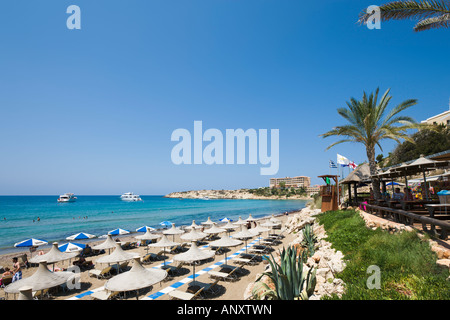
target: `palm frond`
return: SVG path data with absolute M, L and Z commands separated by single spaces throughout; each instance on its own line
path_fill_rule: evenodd
M 450 13 L 450 1 L 446 0 L 408 0 L 406 1 L 393 1 L 380 6 L 379 7 L 382 21 L 395 20 L 402 20 L 409 19 L 422 20 L 415 28 L 416 31 L 426 30 L 431 28 L 448 27 L 448 19 L 444 18 Z M 359 18 L 358 22 L 361 24 L 366 24 L 373 13 L 367 13 L 365 9 L 359 14 Z
M 418 32 L 427 30 L 431 29 L 448 28 L 450 27 L 450 14 L 443 14 L 443 15 L 435 17 L 427 18 L 422 20 L 414 26 L 414 31 Z

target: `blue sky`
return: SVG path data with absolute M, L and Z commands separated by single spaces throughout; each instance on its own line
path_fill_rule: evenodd
M 343 122 L 335 110 L 352 97 L 360 98 L 363 91 L 372 92 L 379 86 L 382 92 L 391 87 L 392 106 L 412 97 L 420 102 L 406 113 L 419 121 L 449 109 L 450 92 L 450 34 L 448 29 L 413 32 L 414 21 L 383 22 L 380 30 L 371 30 L 357 24 L 358 12 L 375 2 L 369 1 L 324 1 L 318 2 L 261 0 L 107 1 L 62 0 L 3 2 L 0 14 L 0 136 L 0 194 L 56 194 L 71 192 L 78 194 L 119 194 L 130 191 L 142 194 L 164 194 L 174 191 L 201 189 L 231 189 L 267 186 L 270 176 L 260 176 L 260 165 L 173 165 L 169 154 L 176 143 L 169 139 L 176 128 L 193 129 L 194 120 L 202 120 L 204 129 L 280 129 L 280 167 L 275 177 L 306 175 L 315 183 L 321 182 L 316 176 L 329 172 L 328 161 L 339 153 L 359 164 L 366 160 L 364 147 L 357 144 L 344 144 L 324 151 L 335 139 L 324 139 L 318 136 Z M 81 30 L 70 30 L 66 28 L 67 7 L 73 3 L 81 8 Z M 385 155 L 396 146 L 387 140 L 382 144 Z

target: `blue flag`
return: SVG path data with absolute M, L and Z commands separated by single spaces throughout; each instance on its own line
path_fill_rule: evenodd
M 337 166 L 331 159 L 329 162 L 329 167 L 332 168 L 337 168 Z

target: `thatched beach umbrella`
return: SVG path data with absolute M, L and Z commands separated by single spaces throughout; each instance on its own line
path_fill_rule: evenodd
M 248 222 L 252 222 L 258 220 L 253 217 L 252 216 L 250 213 L 249 216 L 245 221 Z
M 152 286 L 154 284 L 163 280 L 167 277 L 167 272 L 164 270 L 156 268 L 146 268 L 141 264 L 139 256 L 134 259 L 132 268 L 128 271 L 125 272 L 110 279 L 106 282 L 104 286 L 106 290 L 116 292 L 133 291 Z
M 243 239 L 245 242 L 245 248 L 247 254 L 247 240 L 255 236 L 256 235 L 250 232 L 249 232 L 246 226 L 243 226 L 242 230 L 239 232 L 232 235 L 233 238 L 239 239 Z
M 214 223 L 211 228 L 204 230 L 204 233 L 211 234 L 218 234 L 224 232 L 226 232 L 226 229 L 219 227 L 217 227 Z
M 186 226 L 185 229 L 190 230 L 195 229 L 199 229 L 203 228 L 203 227 L 196 224 L 195 220 L 193 220 L 192 224 L 190 226 Z
M 183 253 L 175 255 L 173 258 L 174 261 L 178 261 L 190 263 L 193 263 L 193 280 L 195 286 L 195 262 L 211 258 L 215 255 L 215 252 L 211 250 L 200 250 L 195 243 L 196 242 L 193 242 L 189 250 Z
M 12 283 L 5 287 L 5 293 L 11 293 L 16 294 L 20 292 L 20 289 L 26 286 L 31 287 L 33 291 L 37 291 L 46 289 L 58 286 L 65 283 L 72 282 L 76 275 L 72 272 L 63 271 L 59 272 L 52 272 L 48 269 L 47 265 L 47 261 L 40 261 L 38 268 L 34 274 L 29 277 L 16 281 Z
M 53 264 L 53 269 L 55 263 L 58 262 L 74 258 L 75 257 L 80 253 L 78 252 L 62 252 L 58 247 L 58 243 L 54 242 L 52 245 L 51 249 L 46 254 L 42 255 L 38 255 L 30 259 L 29 262 L 34 263 L 40 263 L 41 261 L 45 261 L 49 264 Z
M 218 248 L 225 247 L 233 247 L 242 244 L 242 241 L 234 239 L 233 239 L 229 236 L 223 236 L 223 237 L 210 243 L 210 247 L 220 247 Z M 226 265 L 227 260 L 227 255 L 225 251 L 225 267 L 227 264 Z
M 235 225 L 230 222 L 232 221 L 227 221 L 229 222 L 225 225 L 220 227 L 227 230 L 228 234 L 232 231 L 231 230 L 237 229 L 236 228 L 236 226 Z
M 238 221 L 237 221 L 234 223 L 232 224 L 240 226 L 240 230 L 242 230 L 242 226 L 245 225 L 247 225 L 247 222 L 245 221 L 240 217 L 239 217 Z
M 101 257 L 96 260 L 96 263 L 114 264 L 123 262 L 134 259 L 136 257 L 140 257 L 138 253 L 134 252 L 128 252 L 123 250 L 120 244 L 115 242 L 115 250 L 110 254 L 106 256 Z
M 175 241 L 175 235 L 180 234 L 186 233 L 185 232 L 185 231 L 178 228 L 176 228 L 174 223 L 172 223 L 172 227 L 170 229 L 166 230 L 163 231 L 163 234 L 170 235 L 174 236 L 173 237 L 173 241 Z
M 191 241 L 196 241 L 204 238 L 208 235 L 207 234 L 196 230 L 193 228 L 189 233 L 183 234 L 183 235 L 179 237 L 184 240 Z
M 145 234 L 141 235 L 135 236 L 135 239 L 140 240 L 144 240 L 144 241 L 148 240 L 152 240 L 157 239 L 161 237 L 161 235 L 157 234 L 151 233 L 151 229 L 149 228 L 147 228 L 147 230 Z M 148 245 L 147 247 L 147 252 L 148 250 Z
M 32 291 L 32 287 L 28 286 L 24 286 L 19 289 L 19 294 L 17 300 L 33 300 Z
M 273 214 L 269 220 L 270 221 L 275 224 L 277 225 L 281 225 L 282 223 L 282 221 L 274 216 Z
M 97 250 L 104 250 L 108 249 L 108 250 L 116 247 L 116 242 L 113 240 L 112 235 L 109 234 L 104 242 L 95 246 L 92 247 L 92 249 Z
M 203 225 L 214 225 L 214 222 L 211 221 L 210 217 L 208 217 L 207 221 L 200 223 Z
M 165 254 L 165 248 L 170 247 L 176 246 L 180 245 L 180 243 L 172 241 L 169 240 L 166 235 L 163 234 L 161 238 L 158 242 L 149 244 L 148 246 L 151 247 L 162 247 Z M 166 258 L 164 254 L 164 267 L 165 265 Z

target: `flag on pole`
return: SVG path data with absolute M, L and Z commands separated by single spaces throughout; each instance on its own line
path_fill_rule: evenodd
M 350 160 L 343 156 L 339 154 L 337 154 L 337 164 L 340 164 L 342 166 L 348 166 L 350 162 Z
M 331 159 L 329 162 L 329 167 L 332 168 L 337 168 L 337 166 Z
M 355 163 L 353 161 L 348 164 L 350 168 L 351 167 L 353 169 L 355 169 L 357 167 Z

